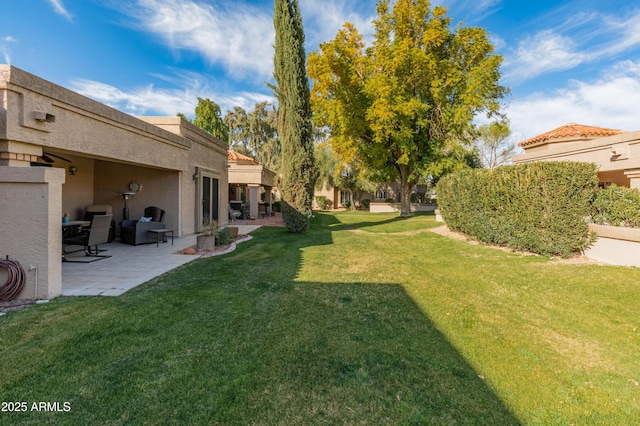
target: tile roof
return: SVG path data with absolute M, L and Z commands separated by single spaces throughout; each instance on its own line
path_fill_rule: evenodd
M 232 150 L 228 150 L 228 160 L 231 161 L 242 161 L 251 162 L 257 164 L 259 164 L 256 160 L 248 156 L 244 155 Z
M 526 140 L 518 144 L 523 147 L 536 143 L 556 139 L 573 137 L 580 138 L 587 138 L 590 136 L 610 136 L 625 133 L 618 129 L 612 129 L 578 124 L 574 123 L 570 123 L 545 133 Z

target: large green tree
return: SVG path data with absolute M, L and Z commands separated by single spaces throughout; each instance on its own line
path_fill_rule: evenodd
M 277 116 L 276 111 L 272 104 L 266 102 L 256 103 L 253 111 L 248 114 L 248 122 L 250 130 L 250 145 L 255 152 L 256 158 L 259 162 L 269 169 L 280 173 L 281 161 L 281 144 L 278 137 L 277 124 Z
M 229 142 L 230 148 L 245 155 L 253 155 L 250 143 L 251 140 L 250 129 L 247 112 L 241 107 L 235 106 L 232 111 L 227 111 L 223 119 L 223 121 L 227 127 L 229 132 Z
M 347 163 L 354 157 L 378 181 L 399 181 L 401 185 L 401 215 L 410 215 L 410 192 L 412 186 L 428 173 L 429 166 L 445 153 L 447 140 L 464 138 L 475 115 L 485 112 L 490 116 L 499 112 L 500 100 L 509 90 L 499 84 L 501 56 L 497 55 L 484 29 L 460 26 L 453 30 L 445 9 L 440 7 L 431 8 L 429 0 L 396 0 L 391 8 L 389 0 L 378 2 L 373 44 L 366 48 L 362 37 L 351 23 L 346 23 L 334 40 L 321 44 L 319 52 L 312 52 L 309 58 L 309 74 L 312 80 L 312 102 L 316 124 L 328 126 L 334 151 Z
M 267 102 L 256 103 L 253 112 L 247 113 L 243 108 L 236 106 L 232 111 L 228 111 L 223 120 L 229 130 L 230 147 L 240 153 L 251 156 L 263 165 L 273 171 L 280 173 L 281 148 L 277 133 L 277 124 L 275 107 Z
M 278 135 L 281 143 L 282 153 L 281 177 L 279 187 L 282 197 L 282 210 L 284 223 L 291 232 L 301 232 L 307 230 L 312 212 L 312 206 L 315 174 L 314 169 L 312 119 L 309 88 L 305 62 L 306 58 L 304 47 L 304 33 L 297 0 L 275 0 L 274 26 L 276 35 L 274 63 L 274 77 L 277 84 L 273 88 L 278 101 L 277 120 Z
M 229 134 L 227 126 L 224 122 L 221 114 L 221 110 L 218 104 L 208 98 L 205 99 L 198 97 L 198 103 L 195 109 L 195 117 L 191 122 L 201 129 L 226 143 L 229 143 Z M 191 121 L 181 112 L 176 115 L 188 121 Z

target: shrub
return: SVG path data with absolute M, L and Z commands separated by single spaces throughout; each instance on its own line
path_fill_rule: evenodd
M 439 209 L 445 221 L 450 228 L 467 234 L 481 241 L 546 255 L 570 256 L 583 250 L 592 242 L 586 219 L 591 211 L 590 203 L 597 187 L 597 165 L 590 163 L 568 162 L 537 162 L 488 170 L 480 169 L 467 169 L 446 176 L 439 181 L 437 189 Z
M 222 246 L 231 244 L 235 240 L 235 235 L 232 229 L 225 227 L 218 230 L 215 236 L 215 242 L 216 246 Z
M 205 221 L 202 227 L 200 232 L 204 235 L 207 236 L 212 236 L 217 235 L 219 228 L 218 222 L 214 220 L 210 222 L 209 221 Z
M 363 208 L 368 210 L 370 206 L 370 200 L 365 198 L 366 199 L 361 200 L 360 203 L 361 204 Z
M 598 190 L 592 204 L 592 222 L 598 224 L 629 227 L 640 227 L 640 190 L 633 188 L 620 187 L 612 185 L 607 188 Z
M 423 203 L 424 201 L 424 193 L 419 193 L 413 192 L 415 193 L 411 193 L 411 203 Z
M 311 211 L 305 212 L 301 212 L 297 210 L 286 202 L 281 200 L 280 206 L 282 213 L 283 221 L 284 221 L 289 232 L 296 233 L 301 232 L 305 232 L 309 227 L 309 222 L 312 214 Z
M 330 205 L 332 205 L 332 204 L 331 200 L 328 200 L 326 196 L 316 196 L 315 199 L 316 199 L 316 203 L 321 210 L 329 210 L 331 209 Z

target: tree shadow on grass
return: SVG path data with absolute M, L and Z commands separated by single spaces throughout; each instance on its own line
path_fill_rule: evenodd
M 28 422 L 66 424 L 108 423 L 263 424 L 520 424 L 514 416 L 398 283 L 334 283 L 332 279 L 302 282 L 297 279 L 305 248 L 333 243 L 328 226 L 336 218 L 324 217 L 303 237 L 275 228 L 258 231 L 251 242 L 241 244 L 235 252 L 218 258 L 201 259 L 174 270 L 118 298 L 98 304 L 95 297 L 76 301 L 65 300 L 56 308 L 55 300 L 44 308 L 25 313 L 24 320 L 36 323 L 58 308 L 62 322 L 49 325 L 46 331 L 26 327 L 14 341 L 41 340 L 35 350 L 47 353 L 46 362 L 29 366 L 29 370 L 4 384 L 3 400 L 22 399 L 69 401 L 73 410 L 65 413 L 13 413 L 12 419 Z M 2 368 L 20 368 L 19 361 L 33 353 L 15 353 L 15 359 Z M 44 333 L 60 333 L 60 338 L 43 338 Z M 90 310 L 93 303 L 103 311 Z
M 379 220 L 373 220 L 361 221 L 353 223 L 342 223 L 336 216 L 336 214 L 324 214 L 325 218 L 333 218 L 331 219 L 323 219 L 326 221 L 331 222 L 331 231 L 365 230 L 366 228 L 377 227 L 394 223 L 400 223 L 418 216 L 435 216 L 434 212 L 415 212 L 410 216 L 402 216 L 398 215 L 387 219 Z M 376 213 L 362 212 L 362 218 L 372 219 Z

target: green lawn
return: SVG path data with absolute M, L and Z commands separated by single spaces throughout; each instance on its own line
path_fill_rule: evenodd
M 640 269 L 565 263 L 500 251 L 424 231 L 438 225 L 431 214 L 402 219 L 391 214 L 318 213 L 307 235 L 291 235 L 282 228 L 263 228 L 229 255 L 197 260 L 118 297 L 60 298 L 0 317 L 0 402 L 27 402 L 27 413 L 0 412 L 0 424 L 243 424 L 441 424 L 640 425 Z M 33 402 L 67 402 L 71 412 L 31 411 Z

